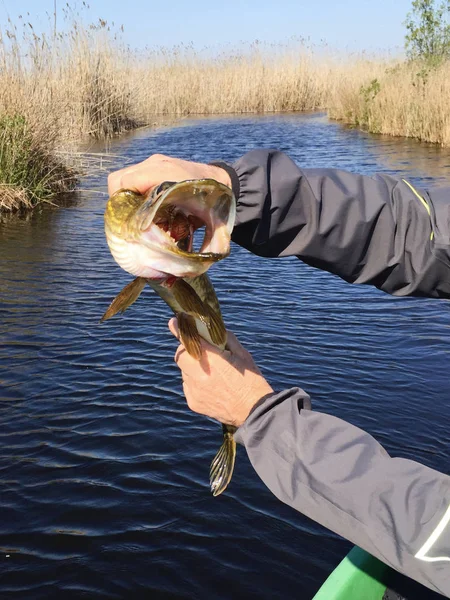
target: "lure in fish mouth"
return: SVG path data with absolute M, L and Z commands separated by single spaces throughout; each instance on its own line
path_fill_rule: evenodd
M 214 180 L 206 179 L 184 181 L 179 183 L 165 182 L 155 188 L 148 194 L 144 195 L 132 190 L 119 190 L 110 197 L 105 214 L 105 230 L 107 241 L 114 259 L 126 271 L 136 276 L 161 280 L 168 276 L 187 277 L 199 275 L 207 271 L 211 265 L 227 256 L 230 251 L 230 239 L 235 217 L 235 200 L 230 188 Z M 200 248 L 194 250 L 194 235 L 196 231 L 204 226 L 204 238 Z
M 105 213 L 105 234 L 113 257 L 120 266 L 136 277 L 114 299 L 101 320 L 107 320 L 119 312 L 123 312 L 137 300 L 146 285 L 150 285 L 177 315 L 180 340 L 190 355 L 199 360 L 201 356 L 201 337 L 221 350 L 226 348 L 227 335 L 215 290 L 206 273 L 211 265 L 227 256 L 230 251 L 230 240 L 235 217 L 235 199 L 231 189 L 215 180 L 205 179 L 177 183 L 165 182 L 146 195 L 130 190 L 118 190 L 108 201 Z M 223 442 L 210 466 L 210 486 L 214 496 L 221 494 L 227 487 L 233 474 L 236 452 L 236 443 L 233 436 L 236 428 L 229 425 L 223 425 Z M 198 252 L 194 247 L 194 233 L 204 226 L 204 238 Z

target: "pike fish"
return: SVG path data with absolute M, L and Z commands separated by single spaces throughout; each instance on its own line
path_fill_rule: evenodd
M 123 312 L 137 300 L 145 286 L 149 285 L 169 306 L 177 317 L 180 339 L 189 354 L 198 360 L 201 356 L 201 337 L 221 350 L 226 349 L 226 332 L 215 290 L 206 273 L 213 264 L 227 256 L 230 251 L 230 240 L 235 218 L 235 199 L 231 189 L 213 179 L 203 179 L 178 182 L 165 182 L 153 189 L 150 193 L 143 195 L 136 191 L 123 189 L 116 191 L 108 200 L 105 212 L 105 231 L 108 244 L 114 259 L 123 269 L 136 277 L 113 300 L 101 320 L 107 320 L 119 312 Z M 227 487 L 233 474 L 236 452 L 236 445 L 233 435 L 236 430 L 233 426 L 223 424 L 223 442 L 210 466 L 210 486 L 214 496 L 221 494 Z M 193 243 L 203 229 L 204 237 L 200 248 L 196 250 Z

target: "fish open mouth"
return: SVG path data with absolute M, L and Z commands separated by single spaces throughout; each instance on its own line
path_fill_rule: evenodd
M 188 253 L 201 253 L 205 246 L 206 230 L 206 224 L 200 218 L 193 215 L 187 215 L 183 212 L 178 210 L 175 205 L 169 204 L 157 211 L 153 223 L 166 234 L 168 239 L 171 243 L 176 245 L 178 249 Z M 202 239 L 199 238 L 199 232 L 202 232 Z
M 180 256 L 202 259 L 219 260 L 229 254 L 231 234 L 235 217 L 235 200 L 230 188 L 214 180 L 190 180 L 177 183 L 165 182 L 153 190 L 149 198 L 152 213 L 141 228 L 148 236 L 148 240 Z

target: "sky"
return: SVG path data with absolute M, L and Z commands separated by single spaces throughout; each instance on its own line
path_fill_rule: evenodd
M 133 48 L 156 47 L 172 47 L 179 44 L 193 44 L 196 49 L 236 46 L 257 40 L 269 43 L 285 43 L 291 38 L 307 38 L 314 46 L 324 42 L 333 49 L 350 52 L 359 51 L 377 52 L 387 50 L 399 53 L 403 47 L 405 29 L 403 24 L 413 0 L 223 0 L 214 2 L 206 0 L 89 0 L 89 10 L 81 9 L 86 23 L 94 22 L 100 18 L 124 27 L 123 40 Z M 0 24 L 3 30 L 7 25 L 8 16 L 14 20 L 21 14 L 29 19 L 38 31 L 49 28 L 49 15 L 53 15 L 55 1 L 57 8 L 57 24 L 63 27 L 62 10 L 67 0 L 0 0 Z M 83 3 L 68 1 L 69 5 L 81 8 Z

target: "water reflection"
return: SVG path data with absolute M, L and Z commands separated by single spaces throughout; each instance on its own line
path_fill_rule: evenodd
M 438 185 L 448 185 L 450 181 L 450 153 L 448 149 L 431 144 L 403 138 L 398 139 L 390 136 L 376 135 L 368 145 L 368 151 L 377 158 L 380 164 L 394 174 L 406 173 L 419 178 L 424 182 L 435 180 Z

